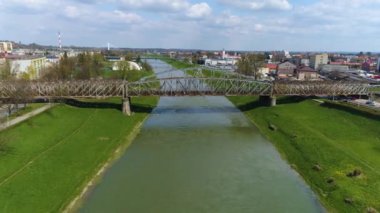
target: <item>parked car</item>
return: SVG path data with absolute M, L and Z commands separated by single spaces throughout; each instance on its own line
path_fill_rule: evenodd
M 372 101 L 367 101 L 366 104 L 370 106 L 375 106 L 374 102 Z

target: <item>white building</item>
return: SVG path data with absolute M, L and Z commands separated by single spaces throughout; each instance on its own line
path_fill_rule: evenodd
M 301 59 L 301 63 L 300 61 L 301 65 L 310 66 L 310 60 L 308 59 Z
M 326 73 L 335 72 L 333 71 L 340 72 L 347 72 L 349 71 L 349 67 L 345 65 L 333 65 L 329 64 L 327 65 L 323 65 L 321 68 L 321 72 Z
M 232 66 L 237 65 L 235 64 L 239 61 L 236 59 L 206 59 L 205 61 L 205 65 L 208 66 Z
M 267 67 L 263 67 L 258 70 L 258 71 L 262 76 L 263 78 L 268 76 L 270 72 L 270 69 Z
M 284 51 L 284 55 L 286 59 L 291 59 L 292 57 L 289 51 L 285 50 Z
M 129 64 L 129 68 L 130 70 L 134 70 L 141 71 L 142 69 L 142 67 L 138 64 L 135 62 L 130 61 L 125 61 Z M 120 61 L 118 62 L 114 62 L 112 68 L 113 71 L 117 71 L 121 68 L 119 68 L 119 63 L 124 63 Z
M 322 54 L 318 55 L 315 55 L 311 57 L 310 62 L 310 67 L 316 70 L 320 70 L 321 66 L 328 64 L 328 54 Z
M 11 63 L 11 68 L 12 72 L 16 74 L 17 77 L 21 78 L 34 79 L 38 79 L 43 68 L 45 68 L 46 64 L 46 57 L 34 56 L 30 57 L 25 57 L 9 58 L 9 59 Z
M 0 53 L 12 53 L 13 49 L 13 44 L 10 42 L 0 42 Z

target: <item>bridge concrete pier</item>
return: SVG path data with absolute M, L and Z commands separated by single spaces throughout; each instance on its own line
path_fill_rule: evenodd
M 131 116 L 132 113 L 130 103 L 131 103 L 131 99 L 132 98 L 128 97 L 123 99 L 122 110 L 124 115 Z
M 277 98 L 274 96 L 259 96 L 259 100 L 260 104 L 267 106 L 271 106 L 272 107 L 277 105 Z
M 270 97 L 270 106 L 273 107 L 277 105 L 277 98 L 275 96 L 271 96 L 273 97 Z

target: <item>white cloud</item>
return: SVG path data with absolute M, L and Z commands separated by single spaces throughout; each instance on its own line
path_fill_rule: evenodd
M 54 7 L 60 3 L 58 1 L 40 0 L 8 0 L 7 2 L 6 0 L 4 6 L 10 8 L 14 8 L 18 9 L 21 8 L 25 8 L 29 10 L 42 10 L 50 6 L 50 7 Z
M 81 12 L 77 7 L 73 6 L 68 6 L 66 7 L 65 7 L 64 11 L 64 15 L 70 18 L 75 18 L 80 16 L 81 14 Z
M 293 7 L 289 2 L 288 0 L 233 0 L 235 1 L 228 0 L 219 0 L 221 3 L 244 9 L 258 10 L 267 9 L 285 10 L 289 10 L 293 8 Z
M 377 36 L 380 32 L 379 26 L 380 22 L 380 0 L 333 0 L 314 0 L 306 4 L 296 0 L 212 0 L 223 4 L 213 8 L 210 0 L 55 0 L 0 0 L 0 35 L 8 36 L 6 39 L 32 42 L 51 43 L 56 43 L 56 34 L 58 30 L 64 33 L 66 43 L 81 45 L 95 45 L 104 44 L 108 41 L 121 44 L 117 46 L 128 46 L 132 44 L 136 47 L 147 47 L 151 46 L 168 47 L 189 47 L 195 46 L 207 48 L 213 47 L 220 48 L 226 43 L 231 42 L 232 47 L 254 48 L 259 46 L 263 49 L 293 49 L 299 49 L 312 48 L 323 49 L 332 43 L 337 47 L 341 46 L 342 50 L 358 48 L 368 49 L 378 47 L 380 40 Z M 287 48 L 283 47 L 284 43 L 288 44 Z M 350 38 L 356 42 L 349 42 Z M 347 43 L 340 43 L 343 39 Z
M 203 2 L 204 3 L 195 4 L 190 7 L 187 12 L 187 16 L 193 18 L 200 18 L 211 15 L 212 11 L 212 10 L 208 4 Z
M 231 14 L 227 12 L 225 12 L 221 14 L 216 16 L 211 19 L 208 20 L 208 24 L 210 27 L 223 28 L 239 27 L 242 25 L 242 21 L 241 17 L 234 15 Z
M 70 19 L 74 19 L 78 22 L 84 22 L 88 24 L 94 25 L 101 24 L 105 24 L 109 25 L 121 23 L 128 24 L 133 24 L 140 23 L 143 19 L 142 17 L 135 13 L 120 10 L 106 11 L 100 11 L 96 8 L 89 5 L 81 5 L 81 7 L 74 6 L 70 5 L 65 7 L 62 15 Z M 97 19 L 94 19 L 94 14 L 96 14 Z
M 134 13 L 130 13 L 121 11 L 120 10 L 116 10 L 111 13 L 103 13 L 103 15 L 104 17 L 114 19 L 115 21 L 119 21 L 130 24 L 133 23 L 138 23 L 142 21 L 143 19 L 142 17 Z
M 132 8 L 152 10 L 169 11 L 178 11 L 186 9 L 190 6 L 190 3 L 185 0 L 122 0 L 122 3 L 126 6 Z

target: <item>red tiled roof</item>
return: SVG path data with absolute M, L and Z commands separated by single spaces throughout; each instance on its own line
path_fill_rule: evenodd
M 302 65 L 304 66 L 299 66 L 297 69 L 297 71 L 298 73 L 303 72 L 315 72 L 317 71 L 313 69 L 310 67 L 306 66 Z
M 266 67 L 270 69 L 277 69 L 277 64 L 267 64 Z

